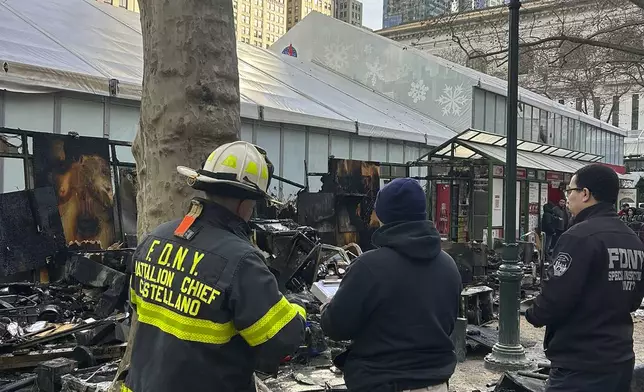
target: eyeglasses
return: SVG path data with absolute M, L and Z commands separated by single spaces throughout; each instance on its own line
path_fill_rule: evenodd
M 585 188 L 568 188 L 564 190 L 567 197 L 574 191 L 581 191 Z

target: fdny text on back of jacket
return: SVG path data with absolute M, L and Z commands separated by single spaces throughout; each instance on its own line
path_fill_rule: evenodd
M 205 255 L 204 253 L 170 243 L 162 244 L 158 239 L 151 242 L 146 257 L 146 261 L 135 260 L 134 272 L 136 277 L 140 278 L 136 293 L 144 298 L 173 308 L 182 313 L 196 316 L 199 312 L 202 303 L 211 304 L 221 293 L 212 287 L 196 279 L 198 274 L 197 267 Z M 184 274 L 180 287 L 181 293 L 176 293 L 171 289 L 174 282 L 176 272 L 180 272 L 180 276 Z M 157 260 L 153 260 L 152 254 L 156 253 L 154 248 L 164 246 Z M 188 257 L 189 249 L 193 254 Z
M 631 291 L 635 289 L 637 282 L 641 281 L 642 275 L 642 269 L 644 261 L 644 251 L 631 249 L 617 248 L 608 248 L 609 259 L 608 266 L 608 281 L 622 281 L 622 290 L 627 291 Z

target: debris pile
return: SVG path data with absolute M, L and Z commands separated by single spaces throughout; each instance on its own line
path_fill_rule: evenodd
M 0 384 L 0 391 L 14 391 L 23 390 L 53 392 L 62 390 L 71 391 L 96 391 L 107 390 L 97 385 L 113 379 L 117 363 L 124 353 L 129 329 L 126 306 L 128 282 L 127 267 L 131 260 L 132 249 L 98 250 L 68 255 L 67 262 L 57 265 L 51 265 L 46 274 L 56 278 L 54 283 L 14 283 L 0 284 Z

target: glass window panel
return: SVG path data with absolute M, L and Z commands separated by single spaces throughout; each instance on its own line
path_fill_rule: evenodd
M 544 110 L 540 110 L 540 115 L 538 120 L 539 134 L 538 142 L 543 143 L 547 143 L 548 139 L 548 112 Z
M 466 147 L 462 146 L 458 146 L 454 151 L 454 156 L 458 158 L 468 158 L 475 154 L 475 152 Z
M 562 117 L 558 114 L 554 114 L 554 127 L 549 129 L 550 133 L 549 134 L 548 143 L 557 146 L 561 146 L 561 135 Z
M 438 155 L 449 155 L 450 152 L 452 147 L 452 144 L 450 144 L 442 149 L 435 154 Z
M 541 145 L 539 145 L 535 143 L 531 143 L 525 142 L 518 146 L 518 149 L 525 151 L 533 151 L 540 146 Z
M 478 88 L 474 88 L 473 109 L 474 113 L 473 124 L 473 128 L 480 130 L 485 130 L 485 91 Z
M 489 144 L 493 144 L 503 138 L 504 137 L 486 134 L 480 134 L 471 139 L 471 141 L 480 143 Z
M 590 133 L 590 129 L 587 124 L 583 123 L 581 124 L 582 138 L 582 147 L 581 151 L 588 152 L 590 152 L 590 140 L 591 136 Z
M 523 140 L 527 140 L 524 135 L 524 126 L 525 108 L 524 110 L 525 105 L 519 102 L 517 110 L 518 108 L 517 114 L 518 112 L 517 123 L 517 135 L 518 139 Z
M 561 141 L 560 146 L 564 148 L 569 148 L 568 143 L 569 138 L 568 129 L 568 118 L 563 116 L 562 115 L 561 122 L 562 120 L 561 137 Z
M 582 151 L 582 143 L 583 135 L 581 129 L 581 122 L 577 120 L 573 120 L 575 131 L 575 141 L 573 145 L 572 149 L 578 151 Z
M 623 137 L 619 137 L 618 140 L 618 155 L 617 160 L 618 164 L 621 164 L 623 162 L 624 152 L 624 139 Z
M 495 127 L 497 131 L 496 133 L 504 135 L 507 135 L 506 120 L 507 122 L 506 115 L 507 106 L 505 97 L 498 95 L 496 97 L 496 119 L 495 123 L 496 123 Z
M 478 135 L 480 135 L 480 132 L 479 132 L 471 130 L 464 133 L 464 134 L 458 137 L 458 139 L 464 140 L 468 140 Z
M 533 107 L 532 110 L 531 123 L 532 121 L 532 136 L 531 141 L 538 142 L 541 140 L 540 121 L 540 109 Z
M 524 138 L 525 140 L 534 141 L 532 137 L 532 106 L 526 104 L 525 106 L 524 104 Z
M 391 177 L 398 178 L 402 177 L 406 177 L 407 175 L 406 167 L 404 166 L 392 166 L 391 169 Z
M 610 153 L 611 151 L 611 163 L 616 164 L 617 162 L 617 135 L 613 134 L 611 134 Z
M 494 94 L 486 92 L 485 97 L 486 97 L 485 102 L 485 126 L 484 130 L 491 133 L 496 133 L 495 130 L 496 99 Z

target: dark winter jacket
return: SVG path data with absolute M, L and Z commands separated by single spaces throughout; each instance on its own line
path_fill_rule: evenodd
M 570 225 L 571 217 L 569 212 L 567 208 L 563 208 L 558 205 L 553 208 L 553 214 L 557 217 L 556 228 L 557 231 L 562 232 L 566 231 Z
M 553 204 L 548 203 L 543 206 L 544 212 L 542 218 L 541 230 L 548 235 L 551 235 L 555 233 L 558 226 L 558 217 L 554 213 L 553 208 Z
M 384 225 L 374 233 L 372 240 L 377 249 L 364 253 L 351 264 L 336 294 L 322 315 L 322 328 L 329 337 L 336 340 L 353 340 L 343 371 L 348 389 L 352 391 L 397 391 L 420 388 L 446 382 L 454 372 L 456 361 L 453 344 L 450 338 L 458 313 L 461 288 L 461 278 L 453 259 L 441 250 L 441 238 L 432 221 L 418 221 Z
M 281 359 L 295 351 L 304 339 L 304 309 L 289 303 L 280 293 L 274 277 L 265 264 L 262 256 L 249 240 L 249 227 L 244 221 L 219 205 L 199 199 L 204 207 L 203 211 L 182 238 L 173 233 L 186 227 L 180 220 L 161 225 L 145 238 L 134 254 L 134 261 L 131 285 L 131 301 L 138 316 L 139 323 L 124 391 L 143 392 L 193 392 L 211 390 L 226 392 L 255 392 L 254 370 L 275 371 Z
M 536 298 L 533 305 L 526 313 L 526 319 L 536 327 L 547 326 L 544 347 L 553 367 L 576 370 L 593 371 L 612 371 L 616 366 L 634 358 L 633 347 L 633 325 L 630 313 L 639 307 L 644 296 L 644 284 L 642 277 L 644 258 L 644 245 L 631 229 L 619 219 L 612 205 L 602 203 L 585 209 L 576 218 L 576 224 L 561 236 L 555 248 L 553 261 L 550 267 L 540 295 Z

